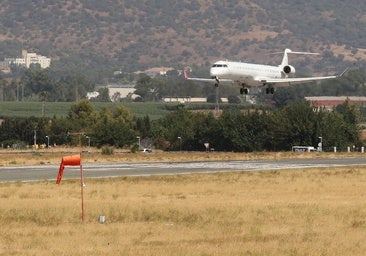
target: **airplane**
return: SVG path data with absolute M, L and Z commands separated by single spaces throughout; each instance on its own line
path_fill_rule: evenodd
M 216 87 L 220 84 L 232 84 L 240 86 L 240 94 L 248 94 L 251 87 L 255 87 L 266 86 L 266 94 L 273 94 L 276 87 L 284 87 L 296 84 L 301 84 L 315 81 L 339 78 L 346 72 L 346 70 L 339 75 L 314 77 L 310 77 L 294 78 L 295 68 L 288 63 L 288 54 L 305 54 L 318 55 L 318 53 L 304 52 L 296 52 L 289 49 L 285 49 L 283 58 L 281 63 L 279 66 L 275 66 L 229 61 L 218 61 L 213 64 L 210 69 L 210 74 L 211 78 L 190 78 L 186 70 L 184 72 L 185 79 L 193 81 L 213 83 Z

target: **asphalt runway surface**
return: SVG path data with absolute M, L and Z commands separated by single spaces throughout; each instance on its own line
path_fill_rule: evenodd
M 324 158 L 302 159 L 259 160 L 243 161 L 211 161 L 167 163 L 109 163 L 102 164 L 90 163 L 86 163 L 82 166 L 84 178 L 102 178 L 111 177 L 134 176 L 165 175 L 187 174 L 200 173 L 224 172 L 237 171 L 260 171 L 286 169 L 299 169 L 315 167 L 329 167 L 352 166 L 362 166 L 366 165 L 366 157 L 347 157 L 343 158 Z M 32 166 L 0 167 L 0 182 L 30 182 L 44 180 L 56 180 L 59 167 L 58 165 L 38 165 Z M 74 179 L 80 177 L 80 168 L 77 166 L 66 166 L 64 172 L 63 179 Z

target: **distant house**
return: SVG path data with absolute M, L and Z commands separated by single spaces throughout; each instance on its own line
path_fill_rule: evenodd
M 120 100 L 120 99 L 129 98 L 134 99 L 139 96 L 133 93 L 136 91 L 135 86 L 134 84 L 111 84 L 107 86 L 109 91 L 109 96 L 112 101 L 116 102 Z
M 174 70 L 173 68 L 169 67 L 154 67 L 156 68 L 151 68 L 147 70 L 143 71 L 138 71 L 134 73 L 137 74 L 143 73 L 153 78 L 157 76 L 158 75 L 166 75 L 168 71 L 170 71 Z
M 324 108 L 328 110 L 332 110 L 335 107 L 342 104 L 347 100 L 348 100 L 349 104 L 353 105 L 366 106 L 366 97 L 348 96 L 320 96 L 316 97 L 305 97 L 306 100 L 310 102 L 310 106 L 314 108 Z
M 86 98 L 89 100 L 93 98 L 97 98 L 99 96 L 99 92 L 95 91 L 93 92 L 87 92 Z
M 122 99 L 129 98 L 133 100 L 139 96 L 133 93 L 135 92 L 135 85 L 133 84 L 126 84 L 122 85 L 116 84 L 109 84 L 111 85 L 107 85 L 107 87 L 111 101 L 116 102 L 120 101 Z M 86 98 L 89 100 L 93 98 L 97 98 L 99 96 L 99 92 L 95 91 L 91 92 L 87 92 Z M 102 87 L 100 88 L 104 88 L 106 87 Z

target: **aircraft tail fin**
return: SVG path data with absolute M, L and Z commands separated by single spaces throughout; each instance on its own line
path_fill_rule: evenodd
M 282 58 L 281 66 L 287 66 L 288 64 L 288 53 L 289 53 L 293 52 L 289 49 L 285 49 L 283 59 Z
M 281 66 L 287 66 L 289 61 L 288 60 L 288 55 L 289 53 L 292 54 L 309 55 L 319 55 L 319 53 L 305 52 L 296 52 L 291 50 L 287 48 L 286 48 L 284 52 L 284 54 L 281 64 Z

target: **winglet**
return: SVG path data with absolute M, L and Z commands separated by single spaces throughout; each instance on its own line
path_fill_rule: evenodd
M 342 77 L 345 73 L 349 71 L 350 68 L 348 66 L 343 72 L 335 76 L 338 77 L 336 78 Z

